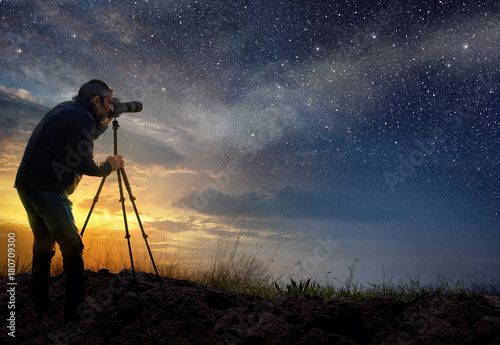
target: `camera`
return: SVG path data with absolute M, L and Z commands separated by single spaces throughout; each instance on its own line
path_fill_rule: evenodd
M 113 106 L 114 110 L 107 116 L 110 117 L 118 117 L 121 113 L 126 112 L 140 112 L 142 109 L 142 103 L 140 102 L 122 102 L 117 98 L 115 97 L 113 102 Z

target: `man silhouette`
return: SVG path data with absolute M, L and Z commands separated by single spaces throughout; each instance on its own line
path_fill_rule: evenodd
M 39 317 L 48 310 L 50 266 L 51 260 L 55 253 L 55 242 L 57 242 L 62 253 L 65 278 L 65 307 L 64 314 L 65 322 L 78 322 L 80 318 L 78 307 L 83 303 L 84 289 L 83 273 L 84 265 L 82 258 L 83 244 L 75 224 L 72 212 L 72 204 L 68 197 L 75 189 L 83 175 L 98 176 L 108 176 L 111 172 L 123 167 L 123 157 L 119 155 L 110 156 L 102 163 L 95 162 L 93 154 L 94 140 L 105 131 L 112 118 L 107 117 L 113 110 L 113 90 L 103 81 L 94 79 L 83 85 L 73 100 L 58 104 L 45 115 L 34 130 L 28 142 L 16 176 L 15 187 L 26 210 L 31 229 L 34 235 L 32 270 L 30 282 L 30 298 L 35 304 L 36 315 Z

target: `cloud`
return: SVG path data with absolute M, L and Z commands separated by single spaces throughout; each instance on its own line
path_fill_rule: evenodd
M 18 89 L 5 87 L 5 86 L 0 85 L 0 91 L 4 92 L 5 94 L 13 97 L 18 98 L 31 102 L 36 103 L 37 101 L 35 97 L 28 91 L 24 89 L 20 88 Z
M 168 233 L 179 233 L 191 230 L 188 224 L 182 222 L 178 222 L 167 220 L 162 220 L 160 221 L 156 221 L 146 222 L 145 226 L 147 229 L 151 229 L 160 231 Z
M 22 156 L 25 145 L 33 129 L 38 121 L 48 110 L 48 108 L 32 102 L 25 92 L 17 89 L 13 89 L 0 86 L 0 144 L 2 148 L 0 155 L 0 170 L 5 171 L 15 171 Z M 19 95 L 26 97 L 22 99 Z
M 275 217 L 293 219 L 338 219 L 344 221 L 375 221 L 394 220 L 397 214 L 389 210 L 367 206 L 352 200 L 347 196 L 337 195 L 333 193 L 312 193 L 292 187 L 287 187 L 272 191 L 268 194 L 253 192 L 237 195 L 225 194 L 213 189 L 205 189 L 202 193 L 195 191 L 177 200 L 175 206 L 197 210 L 205 214 L 215 216 L 243 216 L 255 218 L 271 218 Z
M 185 161 L 185 158 L 169 145 L 159 139 L 142 134 L 134 133 L 131 135 L 127 135 L 123 135 L 119 139 L 121 148 L 120 153 L 140 164 L 152 165 L 161 165 L 168 169 L 172 169 L 177 167 Z

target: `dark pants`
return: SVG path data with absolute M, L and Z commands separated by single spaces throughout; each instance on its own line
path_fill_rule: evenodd
M 78 321 L 77 307 L 83 302 L 84 285 L 83 280 L 84 265 L 82 258 L 83 244 L 75 224 L 72 212 L 72 204 L 66 194 L 42 191 L 24 190 L 19 189 L 18 194 L 26 210 L 31 228 L 34 235 L 32 273 L 30 284 L 30 298 L 35 303 L 37 312 L 42 313 L 48 310 L 50 265 L 54 252 L 55 242 L 57 242 L 62 253 L 65 276 L 65 322 Z

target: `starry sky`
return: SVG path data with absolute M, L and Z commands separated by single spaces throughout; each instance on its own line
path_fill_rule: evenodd
M 48 109 L 71 98 L 85 82 L 96 77 L 107 82 L 122 101 L 141 101 L 143 112 L 120 115 L 119 151 L 126 159 L 126 168 L 149 239 L 156 253 L 175 254 L 187 261 L 210 259 L 223 241 L 238 241 L 265 262 L 274 262 L 278 271 L 293 271 L 292 276 L 328 281 L 344 278 L 356 257 L 356 278 L 363 282 L 388 278 L 419 277 L 423 283 L 440 277 L 478 281 L 500 280 L 500 166 L 499 162 L 500 2 L 491 0 L 469 1 L 347 1 L 203 0 L 141 1 L 52 1 L 0 0 L 0 144 L 0 179 L 2 194 L 0 228 L 3 233 L 17 230 L 19 243 L 29 247 L 32 237 L 12 183 L 29 134 Z M 123 242 L 120 208 L 114 178 L 109 178 L 84 239 L 88 248 L 106 241 Z M 86 177 L 72 197 L 77 225 L 83 224 L 100 179 Z M 102 160 L 113 151 L 111 129 L 96 141 L 95 158 Z

